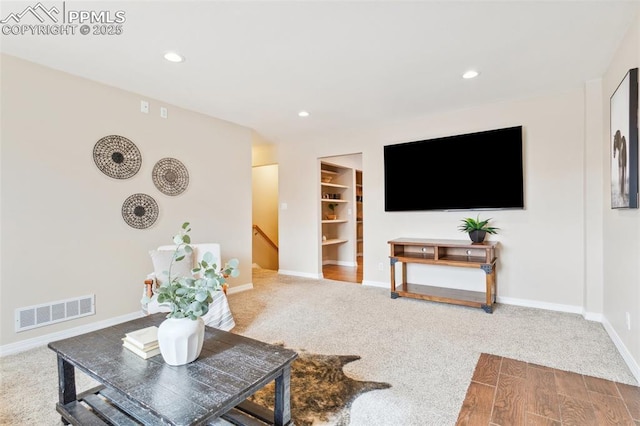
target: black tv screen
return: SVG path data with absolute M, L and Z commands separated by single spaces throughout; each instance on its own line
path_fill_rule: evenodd
M 454 136 L 384 146 L 385 200 L 385 211 L 463 210 L 478 209 L 511 209 L 524 208 L 522 126 L 513 127 Z

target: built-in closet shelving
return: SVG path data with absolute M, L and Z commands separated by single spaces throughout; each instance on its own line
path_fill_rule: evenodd
M 321 220 L 322 236 L 322 255 L 323 263 L 355 265 L 354 248 L 354 223 L 353 204 L 355 199 L 354 190 L 354 169 L 326 162 L 321 162 L 320 167 Z
M 363 242 L 364 244 L 363 235 L 363 195 L 362 174 L 362 170 L 355 170 L 355 187 L 356 209 L 356 256 L 363 256 Z

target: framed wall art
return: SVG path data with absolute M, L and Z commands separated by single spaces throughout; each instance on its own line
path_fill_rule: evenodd
M 610 98 L 610 138 L 609 142 L 611 171 L 611 205 L 612 209 L 625 208 L 638 208 L 638 67 L 629 71 Z

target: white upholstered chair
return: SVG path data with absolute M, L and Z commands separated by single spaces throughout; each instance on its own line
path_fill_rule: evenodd
M 231 313 L 226 296 L 226 286 L 224 291 L 215 292 L 213 296 L 213 301 L 209 307 L 209 311 L 202 318 L 206 325 L 227 331 L 231 330 L 235 326 L 235 322 Z M 154 268 L 154 272 L 148 275 L 145 281 L 145 287 L 144 292 L 150 297 L 153 288 L 161 283 L 167 276 L 162 272 L 168 270 L 170 261 L 176 246 L 172 245 L 159 246 L 156 250 L 149 251 Z M 220 245 L 216 243 L 205 243 L 203 244 L 189 244 L 193 249 L 193 254 L 185 256 L 182 261 L 174 263 L 171 274 L 188 275 L 197 262 L 201 261 L 205 253 L 210 252 L 214 258 L 214 263 L 220 268 L 221 264 Z M 143 304 L 143 311 L 148 314 L 160 312 L 169 312 L 170 308 L 167 305 L 159 304 L 156 299 L 146 304 Z

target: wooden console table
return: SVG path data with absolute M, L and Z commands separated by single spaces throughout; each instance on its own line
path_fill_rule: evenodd
M 488 313 L 492 313 L 496 295 L 496 278 L 495 269 L 497 260 L 496 251 L 498 243 L 490 241 L 478 244 L 460 240 L 415 239 L 406 238 L 401 238 L 388 241 L 390 249 L 391 298 L 406 297 L 481 308 Z M 486 280 L 486 292 L 479 292 L 417 284 L 407 283 L 407 267 L 409 263 L 429 264 L 458 267 L 479 268 L 485 272 Z M 402 262 L 402 282 L 397 289 L 395 268 L 397 262 Z

